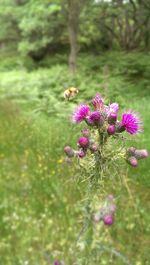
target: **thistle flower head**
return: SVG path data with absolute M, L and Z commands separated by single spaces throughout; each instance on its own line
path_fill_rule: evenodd
M 81 106 L 80 104 L 74 112 L 72 116 L 72 121 L 75 123 L 79 123 L 83 121 L 87 116 L 89 112 L 90 109 L 88 105 L 84 104 L 81 104 Z
M 109 226 L 113 224 L 114 220 L 113 215 L 108 215 L 104 216 L 103 220 L 104 224 Z
M 98 150 L 98 146 L 96 144 L 92 144 L 90 147 L 91 152 L 94 153 Z
M 148 151 L 145 149 L 137 150 L 136 148 L 135 153 L 136 154 L 134 154 L 136 159 L 140 160 L 138 159 L 143 159 L 147 157 L 148 157 Z
M 115 134 L 116 130 L 115 126 L 113 125 L 109 125 L 107 129 L 107 133 L 110 135 L 111 135 Z
M 128 158 L 127 161 L 132 167 L 137 167 L 138 166 L 138 162 L 136 158 L 133 156 L 132 156 Z
M 105 106 L 105 112 L 106 112 L 108 116 L 112 113 L 113 113 L 117 114 L 119 110 L 119 106 L 118 103 L 111 103 L 113 104 L 109 104 L 108 106 Z
M 74 157 L 74 150 L 69 146 L 65 146 L 64 149 L 64 151 L 68 157 Z
M 67 153 L 71 151 L 73 149 L 69 146 L 65 146 L 64 148 L 64 152 Z
M 99 124 L 101 120 L 101 115 L 99 111 L 93 111 L 95 112 L 91 112 L 89 116 L 89 120 L 91 123 L 92 124 Z
M 134 157 L 138 160 L 143 159 L 147 157 L 148 157 L 148 151 L 145 149 L 140 149 L 140 150 L 133 147 L 131 147 L 127 149 L 127 156 L 130 157 Z
M 83 148 L 84 148 L 88 147 L 89 143 L 89 139 L 86 137 L 80 137 L 78 141 L 78 145 Z
M 81 131 L 83 136 L 85 137 L 89 137 L 90 135 L 90 130 L 87 128 L 85 128 Z
M 111 124 L 115 124 L 117 120 L 117 114 L 115 113 L 110 113 L 108 117 L 108 123 Z
M 105 199 L 103 203 L 99 209 L 98 212 L 96 212 L 93 216 L 93 221 L 96 223 L 100 222 L 98 221 L 103 221 L 104 224 L 109 226 L 113 224 L 114 222 L 114 216 L 116 209 L 116 205 L 114 200 L 115 200 L 114 196 L 111 194 L 109 194 Z
M 99 93 L 96 93 L 95 97 L 93 97 L 92 102 L 93 105 L 95 110 L 103 110 L 104 108 L 104 100 Z
M 77 154 L 78 156 L 78 157 L 82 158 L 86 156 L 86 152 L 82 150 L 80 150 L 80 152 L 79 150 Z
M 142 131 L 142 126 L 141 126 L 142 124 L 140 119 L 137 114 L 132 111 L 129 111 L 127 112 L 122 115 L 121 126 L 125 128 L 124 129 L 129 133 L 132 134 L 136 134 Z

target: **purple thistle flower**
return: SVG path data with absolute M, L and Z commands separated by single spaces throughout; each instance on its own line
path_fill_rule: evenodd
M 142 159 L 148 157 L 148 151 L 145 149 L 141 149 L 143 150 L 135 150 L 135 154 L 134 154 L 136 159 L 139 159 L 137 160 Z
M 109 125 L 107 129 L 107 133 L 110 135 L 111 135 L 115 134 L 116 130 L 115 126 L 113 125 Z
M 86 152 L 82 151 L 84 150 L 79 150 L 81 151 L 78 151 L 77 156 L 81 158 L 84 158 L 86 156 Z
M 103 110 L 104 108 L 104 100 L 99 93 L 96 93 L 95 97 L 93 97 L 92 102 L 93 105 L 95 110 Z
M 69 146 L 65 146 L 64 148 L 64 152 L 67 153 L 71 151 L 73 149 Z
M 111 113 L 108 117 L 108 123 L 111 124 L 115 124 L 117 120 L 117 114 L 115 113 Z
M 138 160 L 143 159 L 147 157 L 148 157 L 148 151 L 145 149 L 141 149 L 139 150 L 133 147 L 131 147 L 127 149 L 127 153 L 128 157 L 134 157 Z
M 89 143 L 89 139 L 86 137 L 80 137 L 78 141 L 78 145 L 83 148 L 84 148 L 88 147 Z
M 98 111 L 93 111 L 95 112 L 91 112 L 87 120 L 87 123 L 90 125 L 98 125 L 102 126 L 105 120 L 104 116 L 103 115 L 103 114 Z
M 75 153 L 74 155 L 74 150 L 69 146 L 65 146 L 64 149 L 64 151 L 68 157 L 74 157 Z
M 133 156 L 132 156 L 128 158 L 127 162 L 133 167 L 137 167 L 138 166 L 138 162 L 136 158 Z
M 113 215 L 107 215 L 105 216 L 104 216 L 103 220 L 105 225 L 108 225 L 109 226 L 113 224 L 114 220 Z
M 90 130 L 87 128 L 85 128 L 81 131 L 83 136 L 85 137 L 89 137 L 90 135 Z
M 118 103 L 113 103 L 111 104 L 107 105 L 109 106 L 105 106 L 105 112 L 106 112 L 108 116 L 113 113 L 117 114 L 119 110 L 119 106 Z
M 81 104 L 81 106 L 80 104 L 74 112 L 72 116 L 72 121 L 75 123 L 79 123 L 83 121 L 87 116 L 89 112 L 90 109 L 88 105 L 84 104 Z
M 99 211 L 94 214 L 93 217 L 94 222 L 98 223 L 98 222 L 102 220 L 103 221 L 105 225 L 112 225 L 114 221 L 114 216 L 116 209 L 116 205 L 114 201 L 114 196 L 111 194 L 109 194 L 105 199 L 105 200 L 99 210 Z
M 121 126 L 125 130 L 129 133 L 132 134 L 136 134 L 142 131 L 141 125 L 141 121 L 137 114 L 132 111 L 129 111 L 127 112 L 122 115 Z
M 98 124 L 99 123 L 101 119 L 101 115 L 99 111 L 93 111 L 95 112 L 91 112 L 89 116 L 89 120 L 91 123 Z
M 94 153 L 98 150 L 98 146 L 96 144 L 92 144 L 91 146 L 90 144 L 90 149 L 92 153 Z

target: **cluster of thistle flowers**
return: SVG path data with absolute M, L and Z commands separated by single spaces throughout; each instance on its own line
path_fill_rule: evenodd
M 104 224 L 108 226 L 111 226 L 114 222 L 114 215 L 116 210 L 116 206 L 113 195 L 108 195 L 105 200 L 103 204 L 98 211 L 98 212 L 95 213 L 93 217 L 94 222 L 99 223 L 101 221 L 103 221 Z
M 122 114 L 121 120 L 119 122 L 118 117 L 119 107 L 118 103 L 113 103 L 105 106 L 104 100 L 98 92 L 95 97 L 92 99 L 92 103 L 94 110 L 91 111 L 90 106 L 86 104 L 82 104 L 77 107 L 72 116 L 72 121 L 77 124 L 81 123 L 81 122 L 85 121 L 89 128 L 95 128 L 105 133 L 108 137 L 112 135 L 116 135 L 124 132 L 125 131 L 132 135 L 142 132 L 142 124 L 138 114 L 130 110 Z M 85 156 L 89 148 L 92 152 L 96 152 L 98 150 L 98 146 L 89 138 L 90 134 L 89 129 L 84 129 L 82 132 L 82 137 L 79 138 L 78 143 L 79 151 L 74 150 L 69 146 L 65 146 L 64 151 L 69 159 L 73 157 L 77 157 L 81 158 L 85 157 Z M 144 158 L 148 156 L 147 150 L 137 150 L 132 147 L 127 152 L 127 161 L 130 165 L 134 167 L 138 165 L 138 160 Z
M 77 157 L 82 158 L 86 156 L 88 148 L 92 153 L 97 151 L 97 146 L 94 142 L 94 141 L 90 136 L 90 130 L 87 128 L 86 128 L 81 131 L 82 135 L 78 140 L 77 145 L 79 149 L 80 150 L 73 150 L 70 146 L 66 146 L 64 147 L 64 151 L 68 157 L 68 158 Z
M 139 150 L 133 147 L 129 147 L 131 148 L 128 148 L 127 153 L 127 162 L 131 165 L 133 166 L 131 167 L 137 167 L 138 165 L 138 160 L 148 157 L 148 151 L 145 149 L 143 149 Z

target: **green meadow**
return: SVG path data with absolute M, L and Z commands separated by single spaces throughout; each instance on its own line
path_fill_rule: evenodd
M 54 259 L 64 260 L 66 264 L 71 265 L 75 262 L 77 251 L 75 243 L 81 227 L 84 195 L 85 195 L 86 183 L 81 181 L 80 171 L 75 162 L 69 164 L 65 163 L 63 149 L 66 144 L 72 144 L 74 148 L 82 126 L 76 126 L 70 123 L 70 116 L 77 103 L 89 101 L 95 92 L 99 92 L 106 97 L 107 102 L 119 102 L 121 111 L 132 109 L 140 113 L 145 131 L 137 137 L 130 137 L 127 145 L 135 145 L 140 148 L 147 148 L 150 152 L 150 128 L 149 124 L 150 102 L 150 53 L 129 53 L 111 52 L 98 55 L 86 54 L 81 54 L 78 59 L 78 70 L 76 75 L 70 75 L 66 63 L 67 58 L 61 55 L 48 58 L 35 67 L 31 62 L 25 63 L 13 55 L 8 56 L 0 61 L 0 265 L 48 265 L 53 264 Z M 117 196 L 117 208 L 114 225 L 110 228 L 104 227 L 97 237 L 102 237 L 104 246 L 110 247 L 111 251 L 104 248 L 100 253 L 101 257 L 100 263 L 92 261 L 88 264 L 117 265 L 125 264 L 144 265 L 150 265 L 150 259 L 150 173 L 149 158 L 139 162 L 138 168 L 132 168 L 127 164 L 122 174 L 127 176 L 126 180 L 121 187 L 117 181 L 110 179 L 107 190 Z M 79 92 L 76 98 L 69 102 L 64 100 L 63 91 L 70 86 L 78 87 Z M 88 256 L 89 252 L 84 254 Z

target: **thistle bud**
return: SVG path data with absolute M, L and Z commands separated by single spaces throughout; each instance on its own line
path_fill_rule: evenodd
M 61 265 L 62 264 L 59 260 L 55 260 L 53 265 Z
M 132 167 L 137 167 L 138 166 L 138 162 L 136 158 L 133 156 L 132 156 L 128 158 L 127 161 Z
M 108 215 L 104 216 L 103 220 L 104 224 L 109 226 L 113 224 L 114 220 L 113 215 Z
M 94 126 L 94 122 L 92 122 L 89 118 L 89 116 L 85 119 L 85 123 L 86 122 L 88 126 Z
M 124 125 L 122 123 L 118 122 L 117 124 L 116 122 L 116 131 L 117 133 L 121 133 L 125 131 L 126 129 Z
M 117 120 L 117 114 L 115 113 L 111 113 L 108 117 L 108 123 L 111 124 L 115 124 Z
M 101 117 L 101 115 L 99 111 L 93 111 L 95 112 L 91 112 L 89 116 L 89 118 L 90 122 L 95 124 L 95 125 L 100 123 Z
M 86 156 L 86 152 L 82 151 L 84 150 L 79 150 L 81 151 L 78 151 L 77 156 L 81 158 L 85 157 Z
M 97 151 L 98 149 L 97 145 L 96 144 L 92 144 L 90 147 L 91 152 L 93 153 Z
M 141 150 L 135 150 L 135 154 L 134 154 L 136 159 L 139 159 L 137 160 L 142 159 L 148 157 L 148 151 L 145 149 Z
M 63 261 L 55 260 L 53 264 L 54 265 L 65 265 L 65 263 Z
M 105 120 L 103 114 L 98 111 L 93 111 L 95 112 L 91 112 L 88 118 L 89 123 L 92 125 L 98 126 L 102 126 L 103 125 Z
M 100 110 L 104 108 L 104 100 L 98 92 L 92 100 L 92 103 L 95 109 L 96 110 Z
M 87 128 L 85 128 L 81 131 L 83 136 L 85 137 L 89 137 L 90 135 L 90 130 Z
M 109 125 L 107 129 L 107 133 L 110 135 L 113 135 L 116 131 L 116 129 L 114 125 Z
M 64 149 L 64 151 L 68 157 L 74 157 L 74 153 L 75 154 L 73 149 L 69 146 L 65 146 Z
M 78 141 L 78 145 L 83 148 L 87 148 L 89 144 L 89 139 L 86 137 L 80 137 Z
M 127 155 L 130 156 L 135 156 L 135 152 L 136 148 L 132 147 L 131 147 L 127 149 Z

